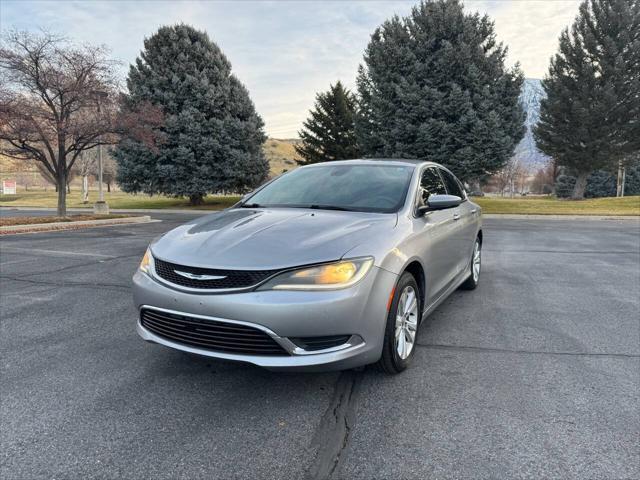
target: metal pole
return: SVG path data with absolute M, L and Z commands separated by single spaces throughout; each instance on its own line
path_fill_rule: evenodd
M 103 168 L 102 145 L 102 135 L 100 135 L 98 145 L 98 184 L 99 196 L 98 200 L 94 205 L 94 213 L 101 214 L 109 214 L 109 208 L 107 204 L 104 200 L 103 181 Z M 108 97 L 108 92 L 94 91 L 93 94 L 95 95 L 97 102 L 97 110 L 98 120 L 100 120 L 101 114 L 101 100 Z
M 99 198 L 99 202 L 104 202 L 103 185 L 103 172 L 102 149 L 102 144 L 100 143 L 98 146 L 98 176 Z M 98 113 L 99 117 L 101 113 L 100 99 L 98 99 L 98 103 L 97 107 Z M 101 137 L 100 140 L 101 141 Z

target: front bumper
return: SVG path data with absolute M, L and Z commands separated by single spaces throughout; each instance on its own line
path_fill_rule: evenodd
M 346 289 L 330 291 L 257 291 L 222 294 L 201 294 L 181 291 L 155 281 L 146 274 L 138 272 L 134 275 L 134 301 L 137 308 L 154 308 L 218 321 L 239 322 L 265 331 L 289 353 L 279 356 L 250 355 L 219 352 L 174 342 L 153 333 L 137 322 L 137 331 L 143 339 L 183 351 L 206 356 L 248 363 L 275 370 L 336 370 L 352 368 L 375 362 L 380 358 L 387 314 L 386 308 L 389 296 L 395 285 L 397 275 L 373 266 L 371 270 L 358 284 Z M 313 352 L 299 349 L 289 338 L 324 336 L 329 335 L 350 335 L 349 341 L 337 347 Z

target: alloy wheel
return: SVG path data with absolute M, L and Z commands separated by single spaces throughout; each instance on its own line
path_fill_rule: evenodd
M 409 356 L 414 347 L 418 323 L 418 301 L 416 292 L 412 286 L 406 286 L 401 293 L 398 303 L 395 326 L 395 341 L 396 351 L 399 357 L 404 360 Z
M 481 267 L 481 251 L 480 244 L 477 240 L 474 247 L 474 250 L 472 264 L 472 273 L 474 282 L 477 282 L 479 278 Z

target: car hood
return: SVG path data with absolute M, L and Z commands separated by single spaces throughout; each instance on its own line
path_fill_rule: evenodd
M 397 222 L 397 215 L 356 212 L 299 209 L 295 208 L 254 209 L 238 208 L 227 210 L 200 218 L 172 230 L 153 243 L 151 247 L 154 256 L 163 260 L 183 265 L 225 269 L 278 269 L 339 259 L 350 250 L 375 235 L 384 235 L 394 228 Z

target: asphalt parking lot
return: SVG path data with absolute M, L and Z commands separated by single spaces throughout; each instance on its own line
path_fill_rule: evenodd
M 196 357 L 145 343 L 135 334 L 136 313 L 131 302 L 130 279 L 148 242 L 156 235 L 189 218 L 186 214 L 163 214 L 159 223 L 1 237 L 0 242 L 1 307 L 0 476 L 4 479 L 53 478 L 347 478 L 351 479 L 432 478 L 640 478 L 640 225 L 637 221 L 543 220 L 486 219 L 481 286 L 473 292 L 455 292 L 422 326 L 414 365 L 400 376 L 390 377 L 372 370 L 311 374 L 273 373 L 257 368 Z

